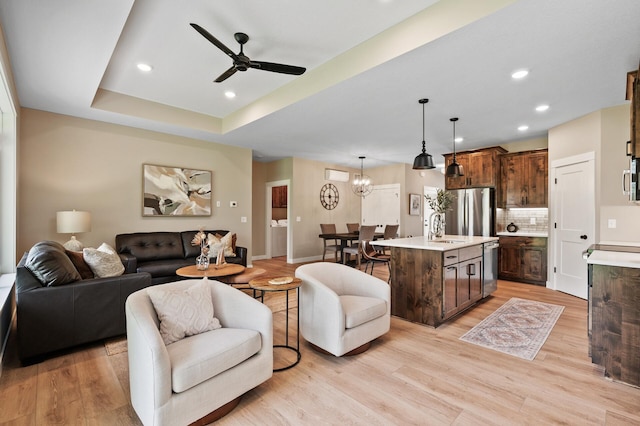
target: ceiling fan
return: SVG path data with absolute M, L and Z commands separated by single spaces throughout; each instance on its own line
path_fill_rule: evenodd
M 243 45 L 250 39 L 247 34 L 239 32 L 234 34 L 234 38 L 240 45 L 240 52 L 236 54 L 202 27 L 194 23 L 189 24 L 203 36 L 227 55 L 233 59 L 233 66 L 227 70 L 214 80 L 218 83 L 222 82 L 238 71 L 245 71 L 250 68 L 279 73 L 297 75 L 303 74 L 307 68 L 295 66 L 261 61 L 253 61 L 243 54 Z

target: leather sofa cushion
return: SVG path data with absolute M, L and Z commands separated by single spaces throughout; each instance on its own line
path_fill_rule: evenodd
M 221 328 L 179 340 L 167 346 L 171 366 L 172 390 L 177 393 L 185 391 L 241 363 L 255 354 L 261 349 L 261 339 L 259 331 L 247 329 Z
M 69 250 L 65 250 L 65 252 L 79 273 L 82 279 L 90 279 L 94 278 L 93 272 L 89 266 L 85 261 L 83 257 L 83 253 Z
M 345 325 L 346 329 L 354 328 L 369 321 L 385 315 L 387 309 L 385 300 L 371 297 L 347 295 L 342 296 L 339 296 L 345 316 Z
M 55 286 L 62 285 L 81 280 L 81 276 L 67 255 L 63 246 L 55 241 L 43 241 L 34 245 L 30 250 L 26 259 L 25 266 L 38 280 L 44 286 Z
M 182 267 L 196 264 L 190 259 L 170 259 L 159 261 L 154 261 L 139 263 L 137 266 L 137 272 L 147 272 L 153 277 L 173 276 L 175 281 L 175 274 L 176 270 Z
M 138 263 L 148 261 L 168 259 L 185 259 L 182 240 L 179 232 L 150 232 L 152 233 L 140 232 L 142 233 L 120 234 L 116 236 L 116 246 L 118 253 L 129 253 L 137 258 Z

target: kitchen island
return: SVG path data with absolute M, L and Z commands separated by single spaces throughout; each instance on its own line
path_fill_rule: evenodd
M 498 237 L 487 237 L 446 235 L 442 238 L 430 240 L 426 237 L 415 237 L 373 241 L 372 245 L 389 247 L 391 251 L 391 314 L 415 322 L 435 327 L 470 307 L 482 298 L 483 245 L 497 241 Z

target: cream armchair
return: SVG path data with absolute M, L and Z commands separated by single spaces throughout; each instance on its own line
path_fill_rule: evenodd
M 300 291 L 300 330 L 303 337 L 315 347 L 336 356 L 353 355 L 363 352 L 370 347 L 370 342 L 388 332 L 390 328 L 390 287 L 386 282 L 353 268 L 337 263 L 319 262 L 300 266 L 296 270 L 295 275 L 302 280 Z
M 272 312 L 268 307 L 238 290 L 216 281 L 209 281 L 215 317 L 220 320 L 221 328 L 186 338 L 166 346 L 159 331 L 159 320 L 146 288 L 134 293 L 127 299 L 125 307 L 126 312 L 131 402 L 143 425 L 187 425 L 206 416 L 206 423 L 215 420 L 234 408 L 243 394 L 272 377 L 273 360 Z M 185 289 L 202 280 L 186 280 L 152 287 L 157 288 Z

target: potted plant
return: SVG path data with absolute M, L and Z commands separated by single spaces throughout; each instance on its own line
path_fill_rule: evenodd
M 425 199 L 429 207 L 433 212 L 429 217 L 428 221 L 429 227 L 429 233 L 428 235 L 429 239 L 436 238 L 442 238 L 445 233 L 445 212 L 450 209 L 453 201 L 453 193 L 438 188 L 436 192 L 436 196 L 425 195 Z

